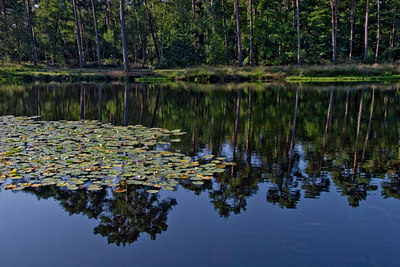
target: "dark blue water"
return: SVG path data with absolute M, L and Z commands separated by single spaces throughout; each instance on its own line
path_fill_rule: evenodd
M 213 153 L 235 161 L 237 165 L 202 186 L 195 186 L 182 182 L 177 191 L 162 191 L 153 197 L 141 188 L 131 188 L 129 197 L 125 198 L 106 190 L 95 193 L 85 191 L 69 192 L 61 188 L 47 187 L 16 192 L 2 189 L 0 193 L 0 236 L 1 266 L 326 266 L 396 266 L 400 259 L 396 242 L 400 236 L 400 216 L 399 139 L 400 112 L 398 85 L 312 86 L 271 86 L 265 89 L 257 86 L 206 88 L 187 85 L 67 85 L 5 86 L 0 87 L 0 115 L 41 115 L 43 120 L 70 119 L 99 119 L 116 124 L 141 124 L 172 129 L 179 128 L 188 133 L 182 139 L 182 143 L 170 148 L 194 157 Z

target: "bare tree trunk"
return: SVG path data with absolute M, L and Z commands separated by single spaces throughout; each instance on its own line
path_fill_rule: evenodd
M 84 64 L 83 56 L 81 39 L 79 23 L 78 19 L 76 3 L 75 0 L 72 0 L 73 10 L 75 23 L 75 27 L 77 40 L 78 53 L 79 61 L 80 68 L 83 68 Z
M 332 48 L 333 58 L 332 60 L 333 64 L 336 64 L 337 50 L 336 40 L 338 39 L 336 38 L 337 32 L 337 7 L 338 9 L 337 2 L 339 0 L 332 0 L 330 1 L 331 5 L 331 14 L 332 32 Z
M 353 53 L 353 48 L 354 30 L 354 19 L 355 7 L 354 0 L 351 0 L 351 21 L 350 38 L 350 48 L 349 57 L 350 61 L 352 61 Z
M 237 41 L 238 59 L 238 63 L 239 67 L 242 67 L 242 54 L 241 35 L 240 25 L 239 8 L 239 1 L 237 0 L 235 0 L 234 5 L 236 21 L 237 35 Z
M 87 44 L 88 42 L 84 40 L 85 32 L 84 25 L 84 21 L 82 17 L 82 15 L 81 6 L 77 5 L 78 19 L 78 23 L 80 31 L 81 42 L 82 52 L 83 61 L 85 62 L 86 57 L 88 54 L 88 49 Z
M 377 4 L 378 8 L 377 13 L 378 11 L 377 18 L 377 43 L 375 57 L 375 62 L 379 61 L 378 60 L 379 52 L 380 36 L 380 0 L 377 0 Z
M 393 18 L 392 24 L 391 37 L 390 44 L 392 50 L 394 48 L 395 32 L 395 23 L 396 13 L 394 13 Z
M 154 28 L 152 15 L 151 14 L 147 7 L 147 3 L 145 0 L 144 3 L 147 15 L 150 28 L 154 45 L 155 49 L 155 51 L 157 58 L 157 62 L 159 66 L 161 62 L 160 54 Z
M 300 15 L 299 4 L 299 0 L 296 0 L 296 4 L 297 22 L 297 43 L 298 49 L 297 58 L 298 64 L 300 67 L 301 63 L 301 47 L 300 30 Z
M 101 68 L 102 64 L 102 62 L 100 54 L 100 48 L 99 39 L 98 28 L 96 12 L 94 1 L 95 0 L 91 0 L 91 1 L 93 16 L 95 30 L 96 40 L 96 47 L 98 63 L 98 67 Z
M 122 43 L 124 71 L 126 72 L 130 70 L 128 55 L 127 46 L 126 34 L 125 25 L 125 8 L 124 1 L 126 0 L 120 0 L 120 12 L 121 32 L 121 37 Z
M 228 52 L 228 44 L 227 29 L 225 15 L 225 5 L 224 0 L 221 0 L 222 10 L 223 8 L 222 20 L 223 24 L 224 38 L 225 58 L 226 62 L 224 63 L 228 64 L 229 63 Z
M 37 66 L 37 59 L 36 46 L 34 30 L 33 26 L 32 21 L 31 11 L 30 0 L 26 0 L 27 18 L 29 31 L 30 33 L 31 49 L 34 66 Z
M 249 0 L 249 4 L 250 18 L 250 42 L 249 46 L 250 54 L 249 52 L 250 62 L 250 66 L 252 66 L 254 65 L 253 60 L 253 43 L 254 39 L 253 32 L 253 15 L 252 0 Z
M 365 34 L 364 47 L 364 62 L 366 62 L 368 58 L 368 33 L 369 9 L 369 0 L 366 0 L 366 9 L 365 26 L 365 31 L 364 36 Z

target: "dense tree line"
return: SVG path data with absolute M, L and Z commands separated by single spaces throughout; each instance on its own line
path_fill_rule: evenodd
M 0 57 L 3 62 L 55 62 L 70 65 L 80 66 L 123 65 L 126 70 L 133 66 L 151 65 L 164 67 L 171 66 L 186 66 L 199 64 L 266 65 L 299 64 L 303 63 L 378 62 L 392 62 L 397 60 L 400 53 L 399 19 L 400 0 L 379 1 L 371 0 L 248 0 L 59 0 L 0 0 Z

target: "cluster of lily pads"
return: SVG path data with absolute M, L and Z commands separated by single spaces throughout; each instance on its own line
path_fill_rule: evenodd
M 215 174 L 224 172 L 226 166 L 233 163 L 224 162 L 224 158 L 216 158 L 212 155 L 205 156 L 201 161 L 195 161 L 181 153 L 176 153 L 166 150 L 172 142 L 180 142 L 179 136 L 185 134 L 178 129 L 170 131 L 165 129 L 155 128 L 148 128 L 140 125 L 123 127 L 109 124 L 103 124 L 97 121 L 37 121 L 35 117 L 25 117 L 4 116 L 0 118 L 0 183 L 6 189 L 19 190 L 29 187 L 37 187 L 49 185 L 54 185 L 72 190 L 85 189 L 93 191 L 100 190 L 106 186 L 111 187 L 116 192 L 125 192 L 128 184 L 150 186 L 149 193 L 156 193 L 161 189 L 174 191 L 180 179 L 187 179 L 196 185 L 202 185 L 204 181 L 212 179 Z

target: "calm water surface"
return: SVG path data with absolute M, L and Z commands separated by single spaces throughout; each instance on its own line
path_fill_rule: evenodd
M 42 120 L 67 120 L 94 119 L 119 125 L 141 124 L 145 126 L 179 129 L 186 132 L 181 143 L 172 145 L 169 150 L 182 152 L 195 159 L 210 154 L 226 157 L 237 164 L 200 186 L 182 181 L 176 192 L 162 191 L 157 194 L 148 194 L 145 187 L 131 186 L 127 195 L 116 194 L 106 189 L 100 192 L 70 191 L 57 187 L 43 187 L 16 192 L 0 189 L 0 236 L 1 266 L 275 266 L 279 265 L 312 266 L 330 265 L 339 266 L 396 266 L 400 260 L 396 244 L 400 237 L 400 169 L 400 85 L 392 84 L 370 85 L 332 85 L 308 86 L 258 85 L 116 84 L 93 85 L 51 84 L 53 85 L 0 86 L 0 115 L 31 116 L 40 115 Z

